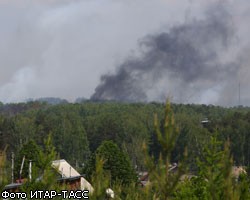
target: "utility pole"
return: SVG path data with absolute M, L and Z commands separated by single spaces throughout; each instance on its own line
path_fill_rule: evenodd
M 22 162 L 20 170 L 19 176 L 20 182 L 21 180 L 21 176 L 22 172 L 25 159 L 25 155 L 22 160 Z
M 29 179 L 31 182 L 32 178 L 32 160 L 29 160 Z
M 12 152 L 11 157 L 12 162 L 11 169 L 11 180 L 13 184 L 14 182 L 14 152 Z

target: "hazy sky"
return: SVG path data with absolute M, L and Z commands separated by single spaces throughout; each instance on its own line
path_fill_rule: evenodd
M 241 102 L 246 105 L 250 105 L 250 94 L 248 90 L 250 83 L 250 48 L 249 39 L 250 3 L 246 0 L 230 1 L 198 0 L 94 0 L 0 0 L 0 102 L 18 102 L 29 98 L 50 97 L 58 97 L 65 98 L 71 101 L 78 97 L 90 98 L 95 92 L 95 88 L 108 89 L 104 87 L 98 87 L 101 83 L 101 76 L 117 76 L 122 68 L 129 69 L 135 74 L 133 64 L 125 68 L 123 64 L 135 60 L 144 60 L 145 56 L 150 57 L 152 49 L 144 50 L 141 46 L 149 36 L 155 40 L 161 34 L 174 35 L 173 27 L 179 30 L 186 24 L 203 29 L 202 22 L 206 22 L 209 13 L 220 12 L 221 8 L 217 9 L 218 4 L 228 13 L 227 26 L 227 36 L 230 41 L 226 44 L 215 46 L 216 51 L 209 45 L 210 41 L 216 43 L 217 39 L 205 41 L 203 46 L 201 41 L 191 48 L 204 49 L 210 49 L 205 54 L 214 54 L 213 67 L 218 65 L 218 77 L 204 78 L 197 73 L 197 78 L 185 83 L 184 70 L 179 77 L 177 73 L 172 76 L 174 70 L 157 71 L 159 78 L 154 70 L 145 71 L 142 79 L 135 79 L 133 87 L 141 80 L 140 85 L 137 89 L 142 90 L 145 94 L 145 100 L 162 100 L 169 95 L 175 102 L 193 103 L 210 103 L 224 105 L 238 105 L 238 86 L 241 81 Z M 198 39 L 193 39 L 195 32 L 185 41 L 197 43 Z M 116 93 L 111 95 L 102 97 L 107 99 L 116 98 Z M 206 40 L 203 32 L 199 30 L 201 39 Z M 175 38 L 179 45 L 179 38 L 189 37 L 181 35 Z M 185 84 L 186 88 L 183 92 L 180 88 Z M 155 63 L 148 67 L 155 69 Z M 217 38 L 216 32 L 210 37 Z M 178 59 L 183 56 L 178 53 Z M 154 79 L 148 73 L 154 74 Z M 204 67 L 208 63 L 206 59 Z M 117 86 L 123 84 L 118 82 Z

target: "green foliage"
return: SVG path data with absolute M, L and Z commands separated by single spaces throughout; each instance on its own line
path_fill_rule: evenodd
M 23 114 L 24 115 L 21 115 L 19 114 L 14 117 L 14 128 L 15 136 L 14 140 L 17 145 L 17 149 L 20 150 L 24 144 L 27 144 L 30 140 L 31 139 L 35 137 L 36 133 L 36 128 L 34 122 L 35 118 L 33 114 L 31 112 L 30 115 L 27 116 Z
M 197 179 L 198 178 L 193 178 L 193 180 L 185 180 L 178 185 L 177 190 L 174 195 L 174 199 L 179 200 L 208 200 L 206 197 L 206 190 L 203 188 L 205 187 L 204 184 L 205 184 L 203 180 L 202 181 Z
M 57 154 L 53 145 L 52 140 L 52 134 L 50 133 L 47 138 L 47 139 L 44 140 L 44 150 L 39 152 L 39 157 L 40 167 L 43 172 L 47 172 L 46 171 L 51 169 L 51 162 L 57 158 Z
M 15 160 L 16 166 L 15 164 L 14 175 L 15 179 L 23 178 L 24 177 L 28 177 L 28 170 L 29 162 L 32 161 L 33 167 L 33 171 L 37 171 L 37 169 L 40 165 L 40 161 L 39 156 L 41 150 L 39 146 L 32 140 L 31 139 L 28 143 L 24 144 L 16 156 Z M 20 174 L 21 164 L 24 157 L 25 159 L 23 167 L 23 170 L 21 176 Z
M 93 184 L 94 192 L 92 193 L 90 198 L 92 199 L 99 200 L 103 200 L 108 197 L 107 196 L 106 190 L 109 188 L 110 184 L 110 175 L 104 172 L 104 165 L 105 161 L 103 160 L 97 155 L 96 157 L 95 170 L 92 175 L 91 180 L 91 181 Z
M 6 151 L 8 147 L 9 146 L 5 146 L 5 148 L 4 149 L 0 149 L 0 191 L 2 191 L 3 187 L 4 187 L 8 180 L 7 178 L 6 167 Z
M 115 199 L 137 200 L 142 199 L 168 199 L 173 197 L 176 190 L 181 176 L 185 170 L 185 166 L 179 163 L 179 166 L 176 173 L 172 173 L 169 167 L 170 165 L 170 159 L 171 151 L 173 151 L 175 142 L 178 135 L 178 130 L 175 125 L 173 118 L 173 114 L 170 108 L 170 104 L 166 104 L 164 127 L 164 133 L 161 132 L 159 126 L 158 121 L 159 120 L 155 119 L 155 126 L 157 137 L 159 142 L 162 146 L 162 153 L 157 163 L 155 163 L 155 159 L 151 157 L 148 153 L 148 148 L 144 145 L 146 167 L 149 174 L 149 178 L 150 182 L 145 188 L 139 188 L 139 186 L 133 182 L 129 184 L 120 184 L 117 181 L 112 184 L 112 188 L 115 192 Z M 103 173 L 109 174 L 111 179 L 115 180 L 114 175 L 119 176 L 124 172 L 120 170 L 117 174 L 113 171 L 119 168 L 117 164 L 122 162 L 118 147 L 113 143 L 109 141 L 105 141 L 96 151 L 97 159 L 98 161 L 100 157 L 105 161 L 102 163 L 96 163 L 96 171 L 103 172 L 100 174 L 94 174 L 95 179 L 91 179 L 95 182 L 100 183 L 97 177 L 98 175 L 102 181 L 103 179 Z M 104 194 L 100 192 L 100 185 L 96 188 L 98 188 L 97 194 Z M 105 180 L 109 180 L 108 176 Z M 102 171 L 102 166 L 105 171 Z M 109 182 L 103 182 L 106 184 Z M 92 198 L 95 199 L 100 199 L 98 198 Z M 121 177 L 125 177 L 124 175 Z
M 170 108 L 170 103 L 167 103 L 166 106 L 165 111 L 165 115 L 163 127 L 163 134 L 160 129 L 158 120 L 156 114 L 155 117 L 155 124 L 154 124 L 157 136 L 157 138 L 162 148 L 162 156 L 165 157 L 166 157 L 166 162 L 169 162 L 171 153 L 173 151 L 179 132 L 178 128 L 175 125 L 173 113 L 171 109 Z
M 202 153 L 202 157 L 198 159 L 197 163 L 199 171 L 194 177 L 189 180 L 184 181 L 179 187 L 175 195 L 175 199 L 192 199 L 211 200 L 209 199 L 218 200 L 223 199 L 227 200 L 242 199 L 249 199 L 249 181 L 246 175 L 241 175 L 238 180 L 233 176 L 232 171 L 232 164 L 233 162 L 230 153 L 229 142 L 225 142 L 224 148 L 221 147 L 221 142 L 217 140 L 215 136 L 211 137 L 209 142 L 204 148 Z
M 125 187 L 118 184 L 113 185 L 116 192 L 123 199 L 153 199 L 158 197 L 157 192 L 150 196 L 150 192 L 155 191 L 161 192 L 157 188 L 157 180 L 161 186 L 170 182 L 168 191 L 173 189 L 187 198 L 210 199 L 212 190 L 219 190 L 215 194 L 225 195 L 222 190 L 229 190 L 228 194 L 243 199 L 249 198 L 243 195 L 249 191 L 249 177 L 243 178 L 237 183 L 225 178 L 230 170 L 225 166 L 231 166 L 229 158 L 233 157 L 235 165 L 250 166 L 250 109 L 246 107 L 242 108 L 224 108 L 210 105 L 172 104 L 167 113 L 162 103 L 131 103 L 103 102 L 95 103 L 86 101 L 80 104 L 51 105 L 34 102 L 15 104 L 5 104 L 0 106 L 0 145 L 2 150 L 6 144 L 10 145 L 5 157 L 9 159 L 12 151 L 17 155 L 16 171 L 20 171 L 20 163 L 23 156 L 19 155 L 26 144 L 33 140 L 40 148 L 43 153 L 45 148 L 44 139 L 50 134 L 52 146 L 59 152 L 60 156 L 79 168 L 83 162 L 85 163 L 89 158 L 105 140 L 111 140 L 119 146 L 121 151 L 125 152 L 131 161 L 133 166 L 137 165 L 137 170 L 154 170 L 156 174 L 152 173 L 150 178 L 155 186 L 145 188 L 139 193 L 136 185 L 129 184 Z M 173 162 L 180 163 L 182 159 L 191 167 L 189 171 L 198 176 L 179 184 L 175 185 L 170 176 L 161 180 L 166 174 L 167 165 Z M 41 173 L 43 167 L 50 158 L 46 158 L 47 154 L 39 153 L 37 158 L 33 157 L 34 175 Z M 151 167 L 144 163 L 145 156 L 142 146 L 144 140 L 147 145 L 147 153 L 150 152 Z M 223 146 L 229 139 L 231 147 L 227 151 L 230 156 L 226 156 Z M 205 127 L 199 122 L 207 117 L 209 122 Z M 154 112 L 158 117 L 154 124 Z M 127 190 L 135 192 L 125 194 Z M 188 149 L 188 156 L 185 156 L 186 149 Z M 218 144 L 212 145 L 214 139 Z M 213 184 L 221 186 L 213 188 Z M 197 158 L 200 159 L 197 165 Z M 28 163 L 26 158 L 25 166 Z M 92 173 L 97 169 L 93 168 Z M 35 161 L 38 157 L 40 161 Z M 221 163 L 223 159 L 226 163 Z M 173 114 L 176 116 L 174 121 Z M 17 172 L 15 178 L 18 178 Z M 104 170 L 104 174 L 108 171 Z
M 202 161 L 198 161 L 199 171 L 199 175 L 205 180 L 207 180 L 207 188 L 209 196 L 212 199 L 233 199 L 232 193 L 233 189 L 232 184 L 232 174 L 231 176 L 232 168 L 232 159 L 230 158 L 229 143 L 228 141 L 225 145 L 224 150 L 220 150 L 221 146 L 221 143 L 216 140 L 216 137 L 212 137 L 210 142 L 208 146 L 205 147 L 204 152 L 203 159 Z
M 107 102 L 98 103 L 88 102 L 80 104 L 72 104 L 52 105 L 36 102 L 28 102 L 30 103 L 12 104 L 5 104 L 0 107 L 0 144 L 3 149 L 5 143 L 9 145 L 8 156 L 13 150 L 16 154 L 29 140 L 33 139 L 38 145 L 42 146 L 44 137 L 45 139 L 51 131 L 54 146 L 62 158 L 68 160 L 71 164 L 79 166 L 88 159 L 89 155 L 94 152 L 101 143 L 105 140 L 112 140 L 128 154 L 133 164 L 137 165 L 138 169 L 145 169 L 143 158 L 143 152 L 141 148 L 143 140 L 151 143 L 149 150 L 156 160 L 159 158 L 159 152 L 162 150 L 154 132 L 153 114 L 156 113 L 160 122 L 164 121 L 164 108 L 162 103 L 135 103 L 131 104 L 127 103 Z M 250 161 L 250 112 L 250 108 L 225 108 L 209 105 L 172 104 L 172 109 L 175 116 L 176 125 L 179 127 L 179 136 L 176 141 L 176 145 L 171 154 L 171 159 L 176 162 L 181 159 L 186 147 L 193 156 L 188 158 L 188 162 L 195 171 L 196 166 L 194 158 L 200 156 L 202 147 L 206 144 L 209 138 L 210 134 L 218 130 L 219 134 L 218 138 L 224 142 L 229 138 L 231 143 L 231 152 L 237 165 L 249 165 Z M 210 121 L 204 128 L 200 122 L 207 117 Z M 160 130 L 164 131 L 164 123 L 161 123 Z
M 156 200 L 173 199 L 215 199 L 250 199 L 249 190 L 250 183 L 248 175 L 242 175 L 236 180 L 232 175 L 232 166 L 233 162 L 239 165 L 250 165 L 250 115 L 249 108 L 223 108 L 214 106 L 198 105 L 187 105 L 167 104 L 164 111 L 162 104 L 154 103 L 145 104 L 139 103 L 131 104 L 111 102 L 101 103 L 94 103 L 88 102 L 81 104 L 71 104 L 51 106 L 35 103 L 0 106 L 0 142 L 2 147 L 9 143 L 10 151 L 16 151 L 17 159 L 16 174 L 18 173 L 23 155 L 27 156 L 26 160 L 33 160 L 33 169 L 32 180 L 23 185 L 22 190 L 27 191 L 37 189 L 60 189 L 56 182 L 55 172 L 51 170 L 51 161 L 57 157 L 55 151 L 59 151 L 61 157 L 75 164 L 85 162 L 89 158 L 90 152 L 96 152 L 90 158 L 87 167 L 87 175 L 95 190 L 90 199 L 109 199 L 105 189 L 110 188 L 115 191 L 115 199 L 135 200 L 144 199 Z M 138 164 L 138 169 L 143 169 L 149 172 L 149 184 L 142 188 L 135 182 L 137 181 L 133 166 Z M 178 168 L 174 173 L 169 169 L 172 162 L 178 162 Z M 205 127 L 199 122 L 207 116 L 210 121 Z M 183 179 L 182 174 L 192 173 L 192 178 Z M 23 176 L 27 176 L 27 161 L 25 163 Z M 153 112 L 158 116 L 153 121 Z M 187 171 L 187 164 L 191 167 Z M 144 140 L 144 148 L 141 148 Z M 44 142 L 44 138 L 49 138 Z M 10 157 L 7 152 L 6 157 Z
M 172 152 L 175 146 L 175 143 L 179 133 L 178 129 L 174 122 L 174 116 L 169 103 L 167 103 L 165 110 L 165 115 L 163 127 L 163 132 L 161 132 L 159 123 L 157 117 L 155 117 L 155 128 L 158 140 L 161 146 L 162 150 L 159 159 L 156 164 L 154 159 L 146 154 L 146 165 L 148 169 L 150 183 L 148 187 L 150 187 L 154 194 L 154 198 L 159 199 L 168 199 L 172 197 L 176 189 L 181 176 L 185 171 L 185 166 L 179 162 L 177 172 L 174 173 L 170 172 L 171 161 L 170 158 Z M 147 148 L 148 147 L 144 146 L 145 152 L 147 152 Z M 185 155 L 186 157 L 186 152 Z
M 103 165 L 103 168 L 105 172 L 110 174 L 110 178 L 111 182 L 112 185 L 118 182 L 124 185 L 127 185 L 136 182 L 137 177 L 136 176 L 135 172 L 131 164 L 127 155 L 122 151 L 119 148 L 116 144 L 111 141 L 104 141 L 98 148 L 96 151 L 95 155 L 92 160 L 88 170 L 87 170 L 91 175 L 93 172 L 94 169 L 95 171 L 95 166 L 91 165 L 96 163 L 95 160 L 99 160 L 96 158 L 100 158 L 104 161 Z
M 65 105 L 59 105 L 48 110 L 39 112 L 37 116 L 36 122 L 38 129 L 37 131 L 42 140 L 51 131 L 54 144 L 61 157 L 67 159 L 71 163 L 77 163 L 75 162 L 81 163 L 86 160 L 89 154 L 89 146 L 86 133 L 82 120 L 75 109 L 69 106 Z
M 25 193 L 30 194 L 30 191 L 41 190 L 58 190 L 59 188 L 58 184 L 57 183 L 57 175 L 51 165 L 53 160 L 57 159 L 57 154 L 55 150 L 55 148 L 52 143 L 51 134 L 47 136 L 49 137 L 44 140 L 44 149 L 37 151 L 35 156 L 37 157 L 37 165 L 35 169 L 35 165 L 36 163 L 33 164 L 32 169 L 33 173 L 32 174 L 32 180 L 27 179 L 27 182 L 22 185 L 21 190 L 27 192 Z

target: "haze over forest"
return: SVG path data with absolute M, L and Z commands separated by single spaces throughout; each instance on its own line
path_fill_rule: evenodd
M 250 106 L 250 95 L 248 91 L 250 84 L 250 42 L 249 38 L 250 2 L 243 0 L 209 0 L 130 0 L 126 1 L 118 0 L 55 0 L 43 1 L 19 0 L 1 0 L 0 5 L 0 101 L 5 103 L 22 101 L 30 98 L 51 97 L 58 97 L 72 101 L 81 96 L 95 100 L 142 101 L 164 101 L 168 96 L 173 101 L 179 103 L 196 103 L 213 104 L 225 106 L 234 106 L 239 104 Z

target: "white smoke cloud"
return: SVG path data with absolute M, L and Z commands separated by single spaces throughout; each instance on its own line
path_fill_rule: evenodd
M 30 91 L 34 91 L 34 90 L 36 87 L 36 77 L 37 76 L 34 70 L 30 67 L 25 67 L 27 68 L 24 68 L 17 70 L 9 82 L 3 85 L 2 86 L 0 89 L 0 96 L 6 98 L 3 98 L 3 101 L 5 102 L 14 101 L 12 100 L 17 99 L 21 98 L 24 99 L 28 97 L 26 96 L 31 94 Z

